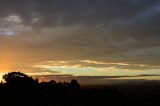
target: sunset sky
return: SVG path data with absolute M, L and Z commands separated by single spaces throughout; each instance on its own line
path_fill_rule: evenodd
M 160 80 L 160 12 L 160 0 L 0 0 L 0 75 L 12 71 L 20 71 L 32 75 L 37 75 L 41 76 L 40 78 L 49 80 L 54 78 L 57 80 L 72 78 L 77 78 L 80 80 L 91 81 L 97 83 L 103 82 L 108 79 L 135 79 L 156 80 Z

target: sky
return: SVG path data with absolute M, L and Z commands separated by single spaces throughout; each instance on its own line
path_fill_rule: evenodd
M 159 80 L 160 70 L 160 16 L 160 0 L 11 0 L 0 0 L 0 75 L 12 71 L 20 71 L 32 75 L 36 75 L 40 78 L 49 80 L 53 78 L 58 80 L 72 78 L 77 78 L 86 82 L 90 83 L 90 81 L 100 83 L 107 79 L 132 79 Z

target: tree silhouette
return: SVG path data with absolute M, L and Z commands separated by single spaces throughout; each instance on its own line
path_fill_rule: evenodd
M 23 73 L 19 72 L 11 72 L 9 73 L 8 73 L 4 75 L 3 74 L 3 78 L 7 83 L 13 80 L 13 79 L 20 78 L 29 78 L 29 76 Z
M 19 72 L 12 72 L 8 73 L 4 75 L 3 74 L 3 79 L 6 83 L 7 85 L 17 87 L 15 86 L 20 87 L 26 87 L 35 86 L 33 85 L 38 84 L 38 80 L 37 79 L 35 80 L 31 77 L 23 73 Z
M 76 81 L 78 80 L 73 79 L 72 81 L 71 79 L 70 86 L 72 89 L 76 89 L 76 90 L 80 89 L 80 84 Z

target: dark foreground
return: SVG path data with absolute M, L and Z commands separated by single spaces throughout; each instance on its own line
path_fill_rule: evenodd
M 160 92 L 158 87 L 153 89 L 155 91 L 152 91 L 152 86 L 149 91 L 151 93 L 146 93 L 139 95 L 138 95 L 140 91 L 136 93 L 130 93 L 118 88 L 119 87 L 106 87 L 105 89 L 85 88 L 81 88 L 77 81 L 73 79 L 70 83 L 64 82 L 55 82 L 54 80 L 47 82 L 43 82 L 39 83 L 38 80 L 35 80 L 28 76 L 22 73 L 18 72 L 14 72 L 4 75 L 3 77 L 6 82 L 0 84 L 0 105 L 5 106 L 116 106 L 140 106 L 145 105 L 150 106 L 154 106 L 160 104 Z M 135 86 L 129 87 L 125 86 L 126 91 L 127 90 L 132 89 L 137 89 L 135 88 L 139 86 Z

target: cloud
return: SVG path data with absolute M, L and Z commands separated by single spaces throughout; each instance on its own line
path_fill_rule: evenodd
M 6 35 L 4 36 L 0 36 L 0 50 L 3 50 L 0 57 L 3 57 L 5 61 L 11 64 L 10 69 L 23 69 L 22 66 L 30 70 L 36 70 L 35 65 L 42 65 L 49 61 L 65 61 L 64 65 L 80 65 L 83 67 L 105 67 L 113 67 L 119 69 L 138 70 L 159 69 L 160 64 L 160 44 L 159 40 L 160 38 L 159 34 L 160 20 L 159 22 L 160 14 L 160 0 L 124 0 L 123 1 L 117 0 L 68 0 L 16 0 L 12 1 L 8 0 L 0 0 L 0 35 Z M 13 35 L 15 36 L 8 36 Z
M 90 26 L 95 25 L 114 26 L 118 26 L 122 27 L 129 23 L 131 27 L 134 23 L 138 24 L 140 20 L 144 20 L 144 18 L 146 22 L 151 21 L 155 21 L 157 20 L 152 20 L 152 18 L 158 19 L 157 14 L 158 16 L 159 10 L 159 4 L 160 2 L 157 0 L 153 1 L 149 0 L 142 0 L 141 2 L 137 2 L 125 0 L 121 1 L 116 0 L 110 1 L 112 0 L 94 0 L 91 2 L 88 0 L 73 0 L 68 1 L 62 0 L 45 0 L 47 1 L 42 0 L 36 1 L 38 0 L 26 0 L 28 1 L 22 0 L 11 1 L 7 0 L 1 0 L 1 8 L 6 8 L 1 10 L 1 16 L 2 18 L 8 16 L 12 14 L 17 14 L 21 16 L 25 25 L 33 26 L 38 27 L 51 27 L 59 25 L 66 26 L 70 26 L 80 24 L 82 24 Z M 36 23 L 32 22 L 36 20 L 37 21 Z M 116 21 L 117 23 L 114 22 Z
M 69 70 L 73 70 L 73 68 L 75 68 L 79 70 L 84 70 L 88 69 L 95 70 L 95 69 L 100 70 L 108 70 L 106 69 L 110 70 L 112 69 L 127 70 L 147 70 L 156 69 L 160 69 L 160 66 L 154 66 L 141 64 L 137 64 L 121 63 L 116 63 L 99 61 L 85 60 L 76 60 L 74 61 L 49 61 L 43 64 L 39 65 L 35 65 L 36 68 L 51 69 L 55 67 L 55 68 L 58 67 L 64 68 Z
M 114 84 L 112 85 L 117 84 L 128 84 L 132 83 L 132 84 L 134 83 L 138 84 L 136 83 L 141 83 L 141 81 L 144 85 L 144 82 L 150 82 L 155 81 L 153 82 L 157 81 L 159 82 L 158 78 L 157 80 L 153 79 L 147 80 L 146 81 L 147 77 L 159 77 L 159 75 L 144 75 L 128 76 L 79 76 L 63 75 L 36 75 L 32 77 L 40 79 L 40 81 L 48 81 L 52 80 L 59 81 L 68 81 L 68 82 L 72 80 L 73 79 L 75 79 L 79 81 L 79 83 L 83 85 L 84 84 L 112 84 L 110 85 Z M 127 81 L 126 79 L 127 77 Z

